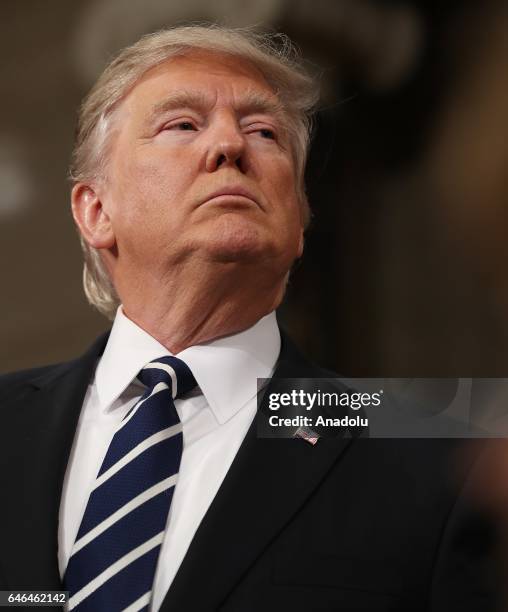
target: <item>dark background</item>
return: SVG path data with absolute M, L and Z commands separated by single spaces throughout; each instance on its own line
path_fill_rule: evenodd
M 69 207 L 69 185 L 66 174 L 78 104 L 112 53 L 153 29 L 191 20 L 215 20 L 232 25 L 253 24 L 286 32 L 297 42 L 305 56 L 321 67 L 325 94 L 318 115 L 308 171 L 308 190 L 314 214 L 303 259 L 295 269 L 280 319 L 296 340 L 315 360 L 348 376 L 508 376 L 508 367 L 508 45 L 508 6 L 502 2 L 442 2 L 342 0 L 261 0 L 257 2 L 181 0 L 46 0 L 3 1 L 0 10 L 0 222 L 2 281 L 0 372 L 76 357 L 109 323 L 87 304 L 81 288 L 81 254 Z

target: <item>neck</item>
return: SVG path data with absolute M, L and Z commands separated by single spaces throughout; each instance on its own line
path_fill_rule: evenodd
M 173 272 L 170 277 L 161 282 L 145 277 L 137 279 L 130 278 L 125 284 L 129 291 L 122 291 L 122 283 L 118 282 L 117 289 L 123 305 L 124 314 L 174 354 L 178 353 L 190 346 L 205 343 L 220 337 L 240 332 L 250 327 L 279 305 L 284 293 L 287 275 L 259 274 L 259 266 L 253 265 L 236 269 L 235 264 L 225 263 L 211 270 L 199 269 L 199 274 L 189 278 L 188 269 L 184 275 Z

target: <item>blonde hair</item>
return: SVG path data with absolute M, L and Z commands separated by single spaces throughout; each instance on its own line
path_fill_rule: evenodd
M 298 52 L 287 36 L 280 34 L 265 34 L 246 29 L 234 29 L 215 25 L 175 27 L 146 35 L 134 44 L 122 50 L 108 65 L 84 100 L 80 108 L 69 176 L 74 183 L 105 180 L 106 176 L 110 128 L 115 108 L 147 71 L 173 57 L 184 55 L 194 50 L 222 53 L 248 61 L 258 69 L 277 95 L 282 106 L 290 136 L 297 180 L 297 188 L 304 227 L 308 224 L 310 213 L 305 191 L 304 174 L 310 136 L 311 112 L 318 99 L 318 89 L 314 80 L 304 68 Z M 113 318 L 120 301 L 98 250 L 92 247 L 79 235 L 84 256 L 83 280 L 85 293 L 89 302 L 108 318 Z

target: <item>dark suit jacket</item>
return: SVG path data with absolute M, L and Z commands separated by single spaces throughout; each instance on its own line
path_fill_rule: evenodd
M 451 477 L 450 463 L 458 443 L 446 440 L 416 440 L 322 439 L 314 446 L 300 439 L 258 439 L 253 425 L 195 536 L 163 604 L 162 612 L 208 612 L 333 611 L 484 612 L 494 609 L 491 558 L 492 534 L 486 522 L 469 507 L 469 499 L 460 493 L 464 483 Z M 0 525 L 0 589 L 61 590 L 57 561 L 58 512 L 64 474 L 85 392 L 97 360 L 108 338 L 104 335 L 76 361 L 0 377 L 0 451 L 2 507 Z M 285 336 L 275 377 L 326 377 L 331 375 L 309 363 Z

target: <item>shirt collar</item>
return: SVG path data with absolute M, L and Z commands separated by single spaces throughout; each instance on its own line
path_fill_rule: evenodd
M 269 378 L 273 372 L 282 345 L 274 311 L 261 319 L 253 326 L 239 333 L 187 348 L 177 355 L 189 366 L 217 421 L 223 424 L 257 394 L 257 378 Z M 109 339 L 96 371 L 95 382 L 101 409 L 107 411 L 134 380 L 142 367 L 151 360 L 173 354 L 149 334 L 127 317 L 120 306 L 117 311 Z

